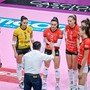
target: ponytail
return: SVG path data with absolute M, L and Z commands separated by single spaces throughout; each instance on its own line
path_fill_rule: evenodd
M 85 32 L 89 39 L 90 37 L 90 28 L 88 27 L 81 26 L 80 28 L 81 28 L 83 32 L 85 29 Z
M 90 29 L 90 21 L 87 17 L 86 21 L 87 19 L 87 24 Z
M 83 23 L 87 26 L 86 27 L 90 28 L 90 20 L 87 18 L 86 20 L 82 20 L 81 23 Z

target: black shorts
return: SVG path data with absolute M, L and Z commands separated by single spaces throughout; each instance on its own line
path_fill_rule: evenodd
M 67 50 L 66 49 L 66 54 L 73 55 L 78 55 L 78 52 L 71 52 Z
M 80 71 L 81 66 L 82 65 L 78 64 L 78 68 Z
M 52 50 L 49 50 L 45 49 L 45 54 L 50 55 L 52 54 Z M 60 56 L 59 50 L 55 50 L 55 56 Z
M 25 54 L 29 52 L 30 51 L 32 50 L 30 48 L 26 48 L 24 49 L 16 49 L 16 50 L 18 54 L 18 55 L 23 54 Z
M 78 65 L 78 69 L 80 70 L 82 66 L 79 64 Z M 90 66 L 88 66 L 88 73 L 90 70 Z

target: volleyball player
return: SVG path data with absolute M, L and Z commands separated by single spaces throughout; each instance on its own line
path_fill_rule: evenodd
M 68 25 L 66 25 L 65 31 L 65 35 L 66 49 L 66 57 L 68 68 L 68 72 L 70 85 L 69 86 L 70 90 L 75 89 L 77 89 L 77 82 L 78 78 L 77 63 L 77 59 L 79 44 L 79 39 L 78 35 L 79 27 L 77 24 L 77 19 L 76 15 L 70 15 L 68 18 Z
M 89 28 L 90 28 L 90 21 L 87 17 L 87 19 L 81 21 L 81 26 L 83 26 Z M 88 84 L 86 79 L 85 86 L 85 90 L 88 90 Z M 82 38 L 81 42 L 83 40 Z
M 17 66 L 17 70 L 16 68 L 17 74 L 17 76 L 19 80 L 19 84 L 20 88 L 24 88 L 24 84 L 22 78 L 22 59 L 23 55 L 31 50 L 31 45 L 30 40 L 33 44 L 33 29 L 29 26 L 28 25 L 28 21 L 27 17 L 23 16 L 21 18 L 21 22 L 19 27 L 15 30 L 13 34 L 12 45 L 14 53 L 14 57 L 16 58 Z
M 81 36 L 82 40 L 81 44 L 80 45 L 80 51 L 78 55 L 78 65 L 79 73 L 78 78 L 79 76 L 79 83 L 78 81 L 79 86 L 79 90 L 88 90 L 87 85 L 86 85 L 88 73 L 90 70 L 90 28 L 85 26 L 81 26 L 79 30 L 79 35 Z
M 54 44 L 55 52 L 55 56 L 53 60 L 54 64 L 55 71 L 55 75 L 56 81 L 55 90 L 60 90 L 59 84 L 60 78 L 60 72 L 59 68 L 60 64 L 60 56 L 59 49 L 61 42 L 61 41 L 63 37 L 62 31 L 60 30 L 59 26 L 59 22 L 57 17 L 53 17 L 53 19 L 51 21 L 51 27 L 46 29 L 43 33 L 44 40 L 46 44 L 45 53 L 49 55 L 52 53 L 50 46 L 51 42 L 52 43 Z M 44 75 L 42 89 L 47 89 L 47 82 L 48 70 L 50 66 L 50 61 L 45 61 Z

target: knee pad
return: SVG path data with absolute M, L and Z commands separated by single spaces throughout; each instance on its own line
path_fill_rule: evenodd
M 45 66 L 43 74 L 47 77 L 48 75 L 48 68 L 46 67 Z
M 55 69 L 55 76 L 56 78 L 60 78 L 60 73 L 59 69 Z
M 85 66 L 83 70 L 83 73 L 88 73 L 88 66 Z
M 17 68 L 16 73 L 17 71 L 17 76 L 20 82 L 22 79 L 22 64 L 17 64 Z
M 41 46 L 41 52 L 44 52 L 45 50 L 46 44 L 43 40 L 43 42 Z
M 22 64 L 17 64 L 17 70 L 21 70 L 22 68 Z
M 76 78 L 78 75 L 78 70 L 73 70 L 73 74 L 75 75 Z

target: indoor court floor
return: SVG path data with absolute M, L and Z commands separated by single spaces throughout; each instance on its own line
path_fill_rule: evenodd
M 33 32 L 34 39 L 42 42 L 43 38 L 43 30 L 49 27 L 50 20 L 55 16 L 58 17 L 60 23 L 60 27 L 64 32 L 64 28 L 67 23 L 68 16 L 74 14 L 78 15 L 77 16 L 77 20 L 79 25 L 80 25 L 80 22 L 85 19 L 88 18 L 90 19 L 90 11 L 88 12 L 77 12 L 77 13 L 73 11 L 68 12 L 64 10 L 61 11 L 57 10 L 54 11 L 54 9 L 52 10 L 51 11 L 44 8 L 44 10 L 39 8 L 40 9 L 30 8 L 24 8 L 25 6 L 21 8 L 22 7 L 10 5 L 9 6 L 1 3 L 0 6 L 0 32 L 1 30 L 0 39 L 0 54 L 3 65 L 2 69 L 1 67 L 0 70 L 0 90 L 21 90 L 18 85 L 18 81 L 16 75 L 15 68 L 16 70 L 16 63 L 13 52 L 12 45 L 12 38 L 13 32 L 15 29 L 15 28 L 19 26 L 19 22 L 20 18 L 22 15 L 26 16 L 29 20 L 29 25 L 31 25 L 33 27 L 34 33 Z M 60 80 L 60 84 L 61 90 L 68 90 L 68 75 L 66 59 L 65 52 L 65 42 L 63 37 L 63 39 L 60 48 L 60 56 L 61 54 L 60 63 L 60 74 L 61 72 Z M 48 84 L 48 89 L 46 90 L 55 90 L 55 79 L 54 70 L 53 61 L 51 61 L 51 64 L 49 69 Z M 90 90 L 90 75 L 88 75 L 88 90 Z M 67 0 L 57 0 L 57 2 L 61 1 L 63 3 L 67 2 Z M 43 1 L 53 1 L 54 3 L 54 0 L 40 0 Z M 43 66 L 45 65 L 42 65 L 41 72 L 42 74 L 43 70 Z M 90 1 L 86 4 L 87 5 L 90 5 Z M 74 3 L 78 4 L 81 2 L 76 2 Z M 82 5 L 86 5 L 83 2 Z M 5 0 L 0 0 L 0 1 L 4 1 Z M 69 0 L 71 1 L 73 0 Z M 79 0 L 75 0 L 77 1 Z M 69 1 L 68 3 L 70 3 Z M 27 7 L 29 7 L 28 5 Z

